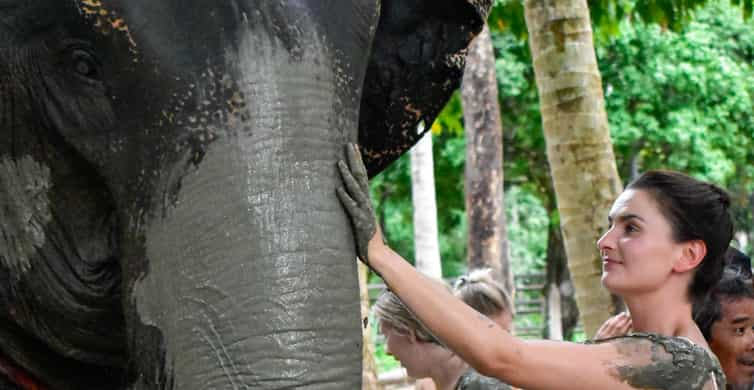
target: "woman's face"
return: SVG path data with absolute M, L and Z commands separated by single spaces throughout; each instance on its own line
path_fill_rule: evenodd
M 674 241 L 672 228 L 669 222 L 660 211 L 657 203 L 648 191 L 629 189 L 621 194 L 615 202 L 609 213 L 610 227 L 598 241 L 603 268 L 602 284 L 613 293 L 625 296 L 652 292 L 662 286 L 672 272 L 674 262 L 681 256 L 683 245 Z
M 406 370 L 407 375 L 414 378 L 426 377 L 424 364 L 423 363 L 422 355 L 418 349 L 420 343 L 414 336 L 403 333 L 384 321 L 380 321 L 380 329 L 385 338 L 386 353 L 396 358 Z

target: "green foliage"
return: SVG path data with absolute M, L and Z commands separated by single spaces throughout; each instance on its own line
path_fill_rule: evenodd
M 523 189 L 519 186 L 510 186 L 505 194 L 505 203 L 507 223 L 507 231 L 509 243 L 511 264 L 513 272 L 518 275 L 544 269 L 546 264 L 547 240 L 549 218 L 539 199 L 530 192 Z
M 741 6 L 745 18 L 748 19 L 751 17 L 753 6 L 753 1 L 751 0 L 732 0 L 732 4 L 737 6 Z
M 679 31 L 694 18 L 695 11 L 709 3 L 717 3 L 716 1 L 703 0 L 588 0 L 594 34 L 598 41 L 603 41 L 609 38 L 620 34 L 622 21 L 637 21 L 659 25 L 664 29 Z M 488 19 L 488 23 L 492 31 L 506 32 L 520 39 L 525 39 L 527 35 L 524 13 L 524 0 L 495 0 Z M 751 17 L 753 0 L 732 0 L 731 5 L 741 10 L 743 18 L 747 19 Z
M 675 0 L 640 0 L 636 2 L 633 10 L 633 14 L 639 17 L 639 21 L 652 22 L 673 30 L 677 30 L 681 28 L 685 22 L 687 22 L 691 16 L 694 9 L 708 2 L 705 0 L 685 0 L 681 1 Z
M 664 168 L 679 170 L 722 185 L 734 192 L 737 224 L 751 231 L 751 216 L 748 198 L 754 189 L 753 147 L 754 125 L 751 112 L 754 95 L 754 71 L 751 64 L 754 35 L 750 23 L 743 20 L 740 10 L 724 2 L 717 2 L 697 11 L 695 20 L 676 33 L 641 22 L 623 26 L 623 33 L 598 50 L 598 60 L 603 79 L 608 114 L 620 175 L 627 181 L 635 164 L 641 169 Z
M 523 0 L 495 0 L 488 19 L 488 25 L 492 31 L 505 31 L 521 39 L 526 39 L 527 31 L 524 14 Z
M 433 140 L 435 163 L 435 176 L 440 250 L 444 277 L 458 276 L 466 271 L 467 225 L 464 192 L 465 140 L 462 135 L 443 130 Z M 370 184 L 377 217 L 382 221 L 383 230 L 388 243 L 412 263 L 414 258 L 410 168 L 410 157 L 405 155 L 372 180 Z M 525 185 L 506 188 L 506 214 L 508 221 L 508 239 L 514 272 L 521 273 L 543 268 L 546 248 L 548 216 L 539 199 L 530 192 L 522 190 Z
M 441 113 L 432 125 L 431 130 L 434 135 L 446 134 L 449 133 L 452 135 L 458 136 L 462 135 L 464 131 L 463 120 L 463 113 L 461 104 L 460 91 L 456 90 L 453 94 Z
M 444 276 L 454 276 L 463 273 L 465 268 L 467 234 L 463 174 L 465 159 L 465 140 L 462 133 L 454 131 L 452 127 L 445 127 L 446 123 L 453 122 L 462 123 L 462 116 L 459 110 L 450 103 L 433 127 L 438 134 L 433 136 L 433 145 L 436 197 L 438 213 L 439 244 Z M 399 253 L 412 262 L 414 257 L 413 230 L 413 207 L 411 198 L 410 157 L 407 153 L 392 164 L 383 172 L 371 180 L 370 185 L 377 216 L 381 220 L 386 240 Z M 446 122 L 441 117 L 452 117 Z
M 623 21 L 620 28 L 623 34 L 596 44 L 603 80 L 608 116 L 620 174 L 624 182 L 630 180 L 632 160 L 642 169 L 661 168 L 677 169 L 722 184 L 734 194 L 734 211 L 739 229 L 752 231 L 751 202 L 754 162 L 752 139 L 754 132 L 751 111 L 754 74 L 750 65 L 754 60 L 754 32 L 751 21 L 744 19 L 740 8 L 725 1 L 714 1 L 695 12 L 695 20 L 686 23 L 678 33 L 650 23 Z M 530 57 L 526 44 L 511 34 L 493 30 L 492 37 L 496 53 L 498 83 L 505 135 L 505 178 L 507 186 L 515 185 L 539 197 L 543 207 L 557 217 L 548 172 L 537 97 Z M 593 13 L 610 2 L 589 2 Z M 647 4 L 637 2 L 637 8 Z

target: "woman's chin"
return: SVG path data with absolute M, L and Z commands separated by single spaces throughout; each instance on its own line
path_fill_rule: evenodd
M 613 294 L 620 294 L 620 285 L 617 280 L 616 275 L 612 275 L 608 272 L 603 272 L 601 279 L 601 283 L 604 288 Z

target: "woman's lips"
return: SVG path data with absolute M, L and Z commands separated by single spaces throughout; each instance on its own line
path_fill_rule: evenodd
M 604 269 L 618 265 L 622 264 L 622 262 L 616 260 L 608 257 L 603 257 L 602 260 L 602 264 Z

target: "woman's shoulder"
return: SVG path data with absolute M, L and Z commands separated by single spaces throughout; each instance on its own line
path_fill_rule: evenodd
M 717 358 L 707 349 L 694 343 L 689 339 L 682 337 L 673 337 L 650 333 L 634 333 L 590 342 L 593 343 L 610 343 L 616 347 L 620 355 L 626 358 L 625 362 L 621 364 L 616 364 L 615 373 L 624 381 L 638 388 L 679 389 L 703 389 L 716 387 L 707 387 L 713 380 L 718 389 L 725 389 L 725 378 Z
M 460 378 L 456 387 L 456 390 L 511 390 L 510 386 L 502 382 L 497 379 L 484 376 L 472 369 L 468 369 Z

